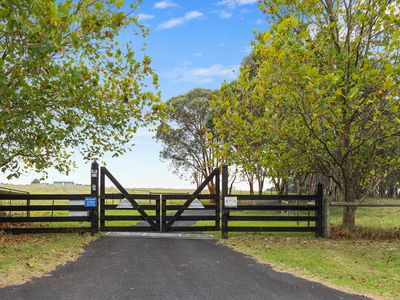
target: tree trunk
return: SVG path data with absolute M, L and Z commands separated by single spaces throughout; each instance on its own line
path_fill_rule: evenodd
M 394 186 L 392 185 L 390 185 L 388 190 L 387 197 L 390 198 L 394 198 Z
M 348 171 L 345 177 L 344 190 L 344 198 L 345 202 L 355 202 L 356 200 L 356 190 L 355 185 L 356 187 L 355 181 L 353 176 L 352 178 L 352 174 L 348 174 L 352 171 Z M 342 227 L 345 229 L 350 231 L 355 229 L 355 219 L 356 211 L 357 207 L 344 207 L 342 219 Z
M 214 181 L 215 180 L 211 180 L 208 184 L 208 189 L 210 194 L 216 194 L 216 187 Z
M 355 226 L 355 219 L 356 211 L 356 207 L 344 207 L 343 213 L 343 217 L 342 221 L 344 229 L 349 230 L 349 231 L 354 230 Z
M 249 183 L 250 195 L 254 195 L 254 183 L 251 181 L 247 182 Z
M 258 194 L 261 195 L 263 194 L 264 178 L 265 177 L 260 177 L 262 178 L 258 178 Z

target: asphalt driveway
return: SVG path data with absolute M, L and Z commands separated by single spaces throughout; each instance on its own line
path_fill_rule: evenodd
M 233 251 L 210 240 L 166 239 L 157 239 L 138 237 L 116 237 L 104 236 L 88 246 L 85 252 L 77 261 L 58 268 L 47 277 L 38 278 L 24 284 L 0 289 L 0 299 L 41 299 L 167 299 L 274 299 L 366 299 L 359 296 L 345 293 L 284 273 L 277 272 L 267 265 L 259 264 L 252 259 Z

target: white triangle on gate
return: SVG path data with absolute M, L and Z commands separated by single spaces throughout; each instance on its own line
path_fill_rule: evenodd
M 117 208 L 133 208 L 133 207 L 129 200 L 125 198 L 118 204 Z
M 200 199 L 195 198 L 191 203 L 189 206 L 189 208 L 198 208 L 203 209 L 205 208 L 203 204 L 198 200 Z

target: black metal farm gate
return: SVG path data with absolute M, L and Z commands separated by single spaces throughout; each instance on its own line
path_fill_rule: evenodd
M 90 194 L 38 194 L 0 193 L 0 230 L 18 233 L 73 232 L 88 232 L 95 233 L 101 231 L 159 232 L 186 231 L 221 231 L 223 237 L 227 237 L 229 232 L 313 232 L 320 237 L 323 232 L 323 186 L 318 184 L 318 191 L 313 195 L 254 195 L 228 194 L 228 167 L 223 164 L 221 177 L 219 168 L 215 169 L 192 194 L 135 194 L 127 191 L 106 167 L 99 167 L 95 161 L 91 166 L 91 181 Z M 215 185 L 215 194 L 203 193 L 207 186 L 213 180 Z M 117 192 L 112 193 L 106 192 L 106 179 L 114 186 Z
M 100 173 L 100 231 L 120 231 L 143 232 L 153 231 L 158 232 L 181 231 L 218 231 L 220 227 L 219 174 L 219 169 L 214 170 L 210 176 L 191 194 L 130 194 L 110 172 L 107 168 L 101 166 Z M 201 194 L 209 182 L 215 178 L 217 194 Z M 114 186 L 118 189 L 119 193 L 106 193 L 106 179 L 109 179 Z M 198 221 L 213 221 L 213 225 L 198 225 Z M 178 222 L 180 226 L 175 226 Z

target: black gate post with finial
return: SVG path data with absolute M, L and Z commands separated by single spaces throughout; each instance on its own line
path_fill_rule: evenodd
M 323 212 L 323 185 L 320 183 L 318 183 L 317 188 L 316 195 L 317 193 L 317 200 L 315 201 L 316 211 L 316 225 L 316 237 L 323 237 L 324 235 L 324 230 L 323 225 L 324 227 Z
M 91 221 L 91 231 L 92 235 L 98 232 L 99 231 L 98 222 L 98 209 L 99 205 L 98 201 L 99 183 L 99 166 L 98 164 L 95 160 L 91 165 L 91 183 L 90 187 L 91 191 L 91 197 L 95 197 L 96 199 L 96 205 L 95 207 L 91 207 L 89 213 L 90 213 Z
M 225 197 L 227 196 L 228 192 L 228 166 L 229 165 L 225 164 L 222 167 L 222 191 L 221 195 L 222 201 L 222 238 L 228 238 L 228 222 L 229 212 L 227 208 L 225 206 Z

